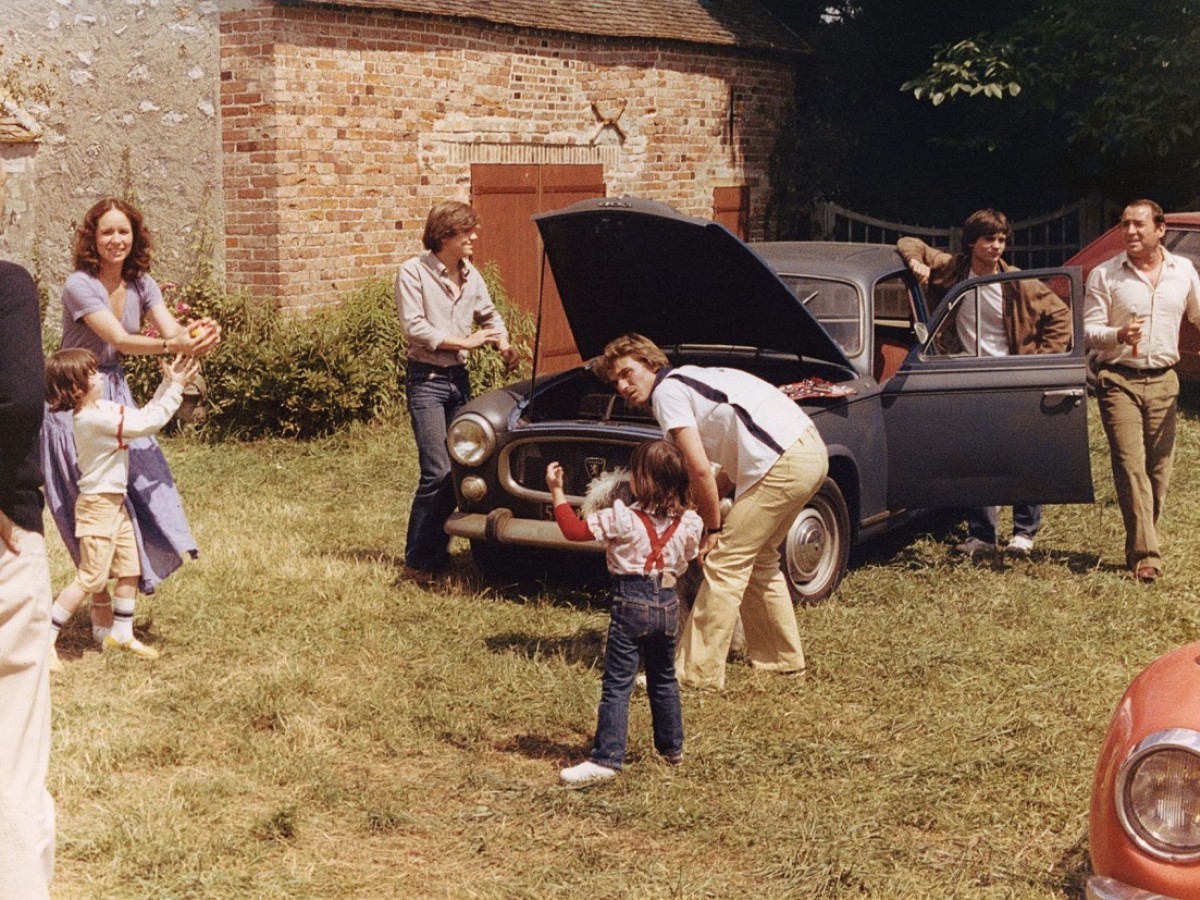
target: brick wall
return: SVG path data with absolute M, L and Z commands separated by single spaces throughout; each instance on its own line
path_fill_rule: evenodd
M 391 275 L 401 260 L 418 251 L 425 212 L 446 196 L 470 200 L 470 165 L 475 162 L 602 162 L 609 195 L 629 193 L 668 202 L 686 214 L 710 216 L 713 187 L 748 183 L 751 195 L 751 237 L 761 236 L 761 211 L 768 188 L 766 165 L 776 126 L 793 90 L 787 62 L 714 48 L 548 34 L 398 13 L 281 7 L 267 0 L 234 0 L 222 8 L 220 77 L 227 282 L 297 310 L 330 301 L 368 276 Z M 614 113 L 625 102 L 616 128 L 601 127 L 592 103 L 606 116 Z M 729 108 L 732 95 L 734 112 L 731 138 Z

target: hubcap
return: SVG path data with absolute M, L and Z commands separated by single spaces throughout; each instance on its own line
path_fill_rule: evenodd
M 806 510 L 793 525 L 789 533 L 787 549 L 787 562 L 794 581 L 798 583 L 807 583 L 814 579 L 820 570 L 822 561 L 826 554 L 829 536 L 823 520 L 814 510 Z

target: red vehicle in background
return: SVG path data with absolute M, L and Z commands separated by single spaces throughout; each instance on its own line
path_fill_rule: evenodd
M 1162 243 L 1169 252 L 1188 257 L 1200 270 L 1200 212 L 1166 213 L 1166 234 Z M 1113 227 L 1088 245 L 1066 262 L 1064 266 L 1078 266 L 1083 269 L 1085 278 L 1095 266 L 1116 255 L 1124 249 L 1124 243 L 1119 225 Z M 1177 373 L 1182 381 L 1200 382 L 1200 331 L 1185 319 L 1180 334 L 1180 360 L 1177 366 Z

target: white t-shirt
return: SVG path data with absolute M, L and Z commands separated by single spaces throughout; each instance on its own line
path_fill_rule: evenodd
M 775 386 L 737 368 L 683 366 L 672 370 L 658 382 L 651 396 L 654 415 L 666 435 L 673 440 L 672 429 L 696 426 L 705 451 L 711 461 L 717 463 L 736 486 L 735 498 L 760 480 L 785 451 L 812 425 L 811 419 Z
M 649 536 L 644 525 L 625 503 L 618 499 L 613 506 L 588 516 L 586 522 L 596 540 L 605 543 L 608 570 L 614 574 L 644 574 L 644 567 L 652 548 Z M 662 550 L 663 571 L 679 576 L 685 571 L 689 562 L 697 556 L 704 528 L 703 523 L 697 512 L 689 509 L 682 514 L 680 523 Z M 672 518 L 652 515 L 651 519 L 657 534 L 661 535 L 670 525 Z M 659 571 L 656 565 L 652 571 Z
M 999 282 L 978 286 L 979 308 L 979 323 L 975 318 L 975 309 L 969 298 L 965 299 L 957 317 L 956 325 L 963 347 L 973 354 L 977 330 L 980 344 L 979 351 L 981 356 L 1009 356 L 1009 343 L 1004 327 L 1002 286 Z

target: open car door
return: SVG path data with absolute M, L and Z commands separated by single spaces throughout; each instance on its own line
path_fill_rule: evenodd
M 1016 503 L 1084 503 L 1093 501 L 1087 422 L 1086 363 L 1082 322 L 1082 274 L 1078 268 L 1009 272 L 963 282 L 934 310 L 927 341 L 912 350 L 882 391 L 881 401 L 888 445 L 888 504 L 891 509 L 926 507 L 1008 505 Z M 992 356 L 973 326 L 979 321 L 981 305 L 988 302 L 987 284 L 1036 279 L 1068 307 L 1070 334 L 1058 352 Z

